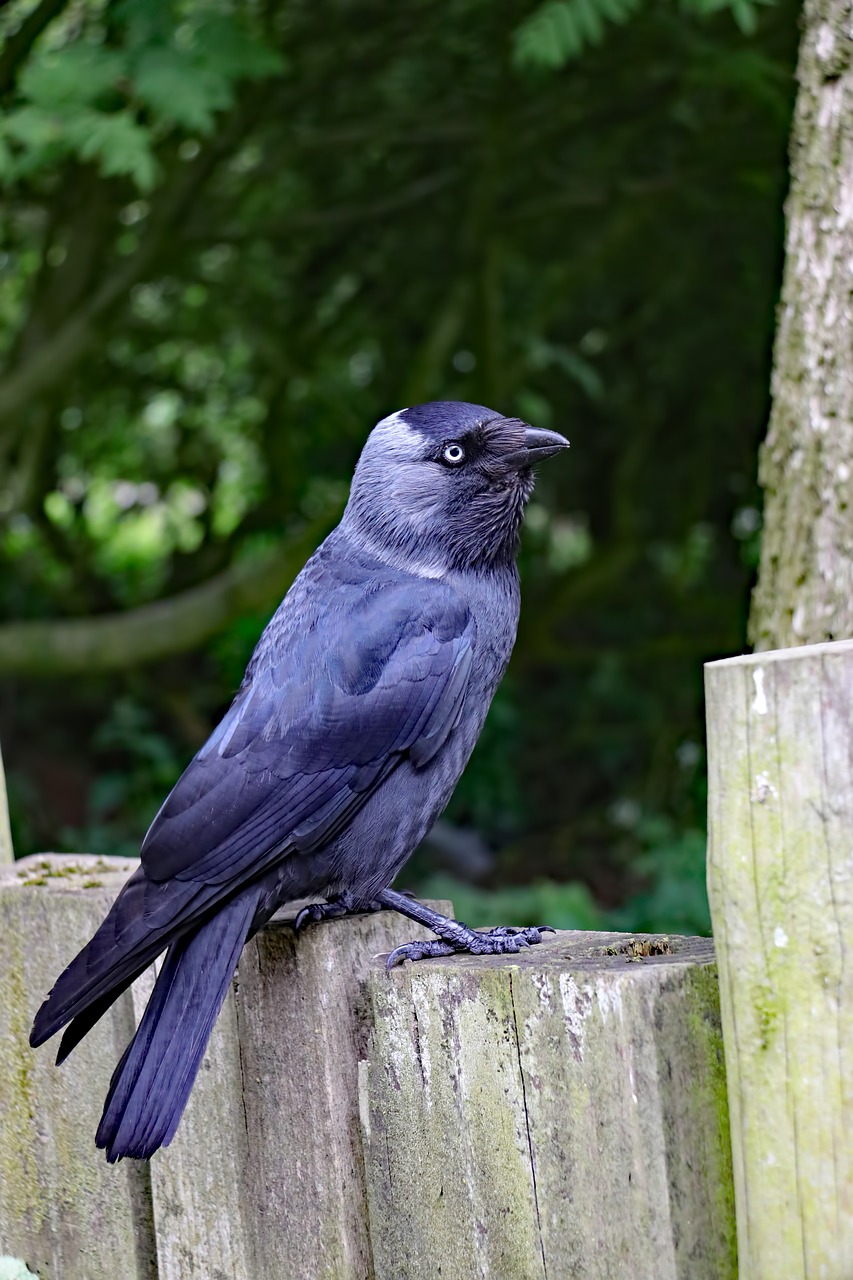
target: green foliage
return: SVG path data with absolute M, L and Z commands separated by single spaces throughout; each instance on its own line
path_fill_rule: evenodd
M 635 889 L 623 905 L 607 908 L 597 904 L 586 884 L 575 880 L 563 883 L 540 879 L 533 882 L 500 889 L 473 886 L 449 874 L 416 875 L 403 871 L 400 881 L 415 887 L 420 897 L 452 900 L 457 916 L 473 927 L 488 927 L 496 924 L 527 925 L 547 924 L 560 929 L 671 933 L 706 936 L 712 933 L 705 881 L 706 834 L 694 828 L 679 832 L 670 819 L 660 816 L 642 821 L 638 833 L 644 850 L 631 862 L 630 875 Z
M 521 24 L 516 34 L 514 54 L 516 63 L 522 67 L 539 67 L 556 70 L 564 66 L 566 62 L 579 56 L 587 47 L 600 44 L 604 39 L 607 23 L 623 24 L 640 9 L 642 0 L 549 0 L 541 5 Z
M 0 80 L 0 606 L 2 620 L 88 617 L 193 595 L 232 568 L 333 524 L 367 426 L 398 406 L 434 397 L 474 400 L 566 432 L 573 446 L 565 465 L 542 470 L 520 552 L 524 603 L 514 663 L 448 816 L 478 831 L 494 851 L 498 906 L 477 897 L 472 920 L 495 920 L 519 901 L 527 918 L 623 927 L 704 928 L 701 661 L 743 648 L 745 609 L 761 533 L 755 457 L 765 425 L 798 12 L 791 0 L 760 9 L 716 0 L 570 0 L 538 6 L 450 0 L 435 23 L 411 0 L 395 6 L 216 0 L 71 0 Z M 132 852 L 171 782 L 229 703 L 265 614 L 230 618 L 199 654 L 79 680 L 6 681 L 0 691 L 0 721 L 19 850 L 65 847 Z M 0 9 L 0 61 L 32 3 L 15 0 Z
M 541 880 L 526 885 L 496 890 L 477 888 L 448 875 L 436 874 L 421 881 L 418 886 L 419 897 L 451 900 L 458 918 L 473 927 L 482 928 L 505 924 L 520 926 L 547 924 L 557 929 L 600 930 L 608 928 L 605 914 L 597 907 L 589 890 L 585 885 L 577 882 L 562 884 Z
M 624 906 L 611 912 L 609 918 L 612 926 L 635 932 L 650 931 L 710 935 L 711 927 L 706 887 L 706 832 L 692 828 L 678 830 L 672 820 L 663 815 L 641 822 L 638 832 L 644 849 L 632 865 L 632 872 L 639 882 L 639 887 Z
M 589 47 L 598 45 L 604 40 L 609 24 L 623 25 L 641 10 L 643 0 L 546 0 L 521 23 L 515 34 L 513 57 L 520 68 L 559 70 L 570 61 L 577 58 Z M 681 0 L 682 12 L 700 17 L 706 17 L 724 10 L 729 10 L 743 35 L 754 35 L 758 28 L 758 5 L 773 4 L 776 0 Z
M 181 763 L 174 744 L 157 727 L 152 713 L 129 697 L 122 697 L 111 709 L 108 717 L 92 735 L 90 747 L 100 766 L 88 796 L 88 812 L 83 825 L 61 829 L 58 840 L 63 851 L 74 852 L 82 849 L 93 854 L 134 857 L 138 855 L 140 830 L 144 831 L 169 789 L 173 786 L 181 771 Z
M 130 71 L 133 92 L 138 100 L 151 110 L 155 121 L 176 124 L 187 130 L 205 134 L 213 130 L 216 114 L 233 106 L 235 85 L 242 80 L 262 79 L 282 70 L 284 60 L 276 51 L 250 36 L 233 17 L 214 15 L 179 29 L 174 40 L 170 40 L 172 23 L 168 23 L 158 39 L 141 42 L 137 51 L 131 54 Z M 129 15 L 140 12 L 139 0 L 124 6 Z
M 212 132 L 218 115 L 233 106 L 238 83 L 261 79 L 282 71 L 282 56 L 246 27 L 244 16 L 214 4 L 197 3 L 182 17 L 180 4 L 125 0 L 115 8 L 113 35 L 124 37 L 121 50 L 106 43 L 102 17 L 95 8 L 84 9 L 83 36 L 61 27 L 30 58 L 18 78 L 18 103 L 0 121 L 0 180 L 13 181 L 72 157 L 95 164 L 104 178 L 128 175 L 140 191 L 147 192 L 155 185 L 159 173 L 158 148 L 174 127 L 204 135 Z
M 759 6 L 773 4 L 776 0 L 683 0 L 685 6 L 699 14 L 713 14 L 726 9 L 730 10 L 735 21 L 741 32 L 745 35 L 752 36 L 757 32 L 759 21 Z

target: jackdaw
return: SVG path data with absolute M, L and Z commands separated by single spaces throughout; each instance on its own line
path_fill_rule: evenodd
M 360 455 L 342 521 L 308 561 L 265 629 L 229 711 L 168 795 L 143 841 L 140 868 L 130 877 L 95 936 L 63 972 L 35 1017 L 30 1044 L 39 1045 L 68 1023 L 56 1059 L 61 1062 L 120 995 L 165 949 L 166 955 L 141 1022 L 113 1075 L 96 1140 L 111 1162 L 126 1156 L 147 1159 L 175 1133 L 244 944 L 283 904 L 308 896 L 326 900 L 301 912 L 296 924 L 369 909 L 391 908 L 432 929 L 438 938 L 397 947 L 387 963 L 462 952 L 506 954 L 540 941 L 546 926 L 475 931 L 390 888 L 397 873 L 445 808 L 476 742 L 515 641 L 520 588 L 515 560 L 522 514 L 533 488 L 531 465 L 568 447 L 564 437 L 474 404 L 438 401 L 398 411 L 377 424 Z

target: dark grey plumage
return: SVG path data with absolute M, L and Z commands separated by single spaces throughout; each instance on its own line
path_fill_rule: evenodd
M 307 914 L 316 919 L 369 904 L 393 907 L 429 925 L 443 941 L 400 948 L 392 959 L 449 953 L 454 950 L 511 951 L 540 940 L 540 930 L 497 930 L 481 935 L 407 900 L 388 888 L 400 868 L 442 812 L 472 751 L 515 640 L 519 601 L 515 553 L 524 506 L 533 488 L 530 464 L 567 446 L 566 440 L 474 404 L 435 402 L 392 414 L 372 431 L 355 471 L 349 503 L 340 524 L 307 563 L 261 637 L 230 710 L 168 796 L 143 842 L 140 867 L 127 883 L 95 936 L 62 974 L 36 1016 L 30 1042 L 38 1045 L 68 1023 L 57 1057 L 60 1062 L 137 976 L 167 947 L 167 955 L 139 1030 L 115 1071 L 96 1141 L 110 1159 L 149 1156 L 173 1137 L 244 942 L 283 904 L 308 895 L 323 896 L 329 904 Z

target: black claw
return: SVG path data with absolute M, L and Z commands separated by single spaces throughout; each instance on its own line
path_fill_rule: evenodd
M 312 903 L 300 910 L 295 919 L 292 926 L 297 937 L 308 923 L 319 923 L 325 920 L 338 918 L 349 913 L 349 908 L 342 902 L 334 901 L 322 903 Z
M 541 938 L 531 936 L 535 933 L 539 933 L 548 932 L 555 933 L 556 931 L 553 927 L 545 925 L 525 927 L 505 926 L 498 926 L 488 931 L 489 936 L 504 936 L 531 935 L 528 939 L 529 941 L 540 942 Z
M 400 945 L 389 954 L 386 960 L 386 970 L 389 970 L 395 966 L 407 960 L 414 961 L 426 958 L 434 958 L 451 955 L 457 953 L 457 948 L 449 943 L 438 940 L 425 940 Z
M 347 893 L 343 893 L 339 897 L 329 901 L 310 904 L 299 911 L 293 922 L 294 933 L 298 936 L 308 923 L 319 923 L 331 919 L 338 919 L 347 915 L 379 912 L 387 908 L 378 900 L 360 900 Z M 410 891 L 401 891 L 402 895 L 409 899 L 414 899 L 415 895 Z
M 315 909 L 318 904 L 311 904 L 299 911 L 293 922 L 293 926 L 294 933 L 298 936 L 302 930 L 309 922 L 313 923 L 322 918 L 315 914 Z
M 500 926 L 486 932 L 468 931 L 465 926 L 456 926 L 470 935 L 453 943 L 446 941 L 417 941 L 397 947 L 389 955 L 386 961 L 386 970 L 406 960 L 415 961 L 426 958 L 433 958 L 466 953 L 477 955 L 502 954 L 515 954 L 522 950 L 541 943 L 543 932 L 557 932 L 549 926 L 514 927 L 510 926 Z

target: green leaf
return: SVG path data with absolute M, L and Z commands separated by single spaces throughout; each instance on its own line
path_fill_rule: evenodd
M 221 17 L 203 21 L 193 28 L 186 26 L 177 30 L 173 43 L 157 42 L 144 45 L 134 60 L 132 78 L 135 94 L 161 120 L 173 123 L 191 132 L 207 133 L 212 130 L 217 112 L 228 109 L 233 104 L 233 87 L 238 80 L 262 77 L 281 70 L 282 60 L 275 51 L 256 39 L 233 19 Z
M 615 24 L 624 24 L 640 7 L 643 0 L 598 0 L 599 6 L 605 17 Z
M 553 1 L 541 6 L 519 26 L 515 34 L 513 58 L 517 66 L 558 69 L 570 58 L 576 56 L 580 51 L 576 28 L 568 11 L 569 6 L 560 0 Z
M 217 114 L 232 107 L 236 81 L 266 76 L 282 69 L 282 58 L 235 17 L 224 13 L 212 14 L 204 3 L 188 7 L 186 19 L 173 0 L 124 0 L 117 8 L 118 21 L 125 26 L 126 48 L 123 52 L 81 39 L 36 53 L 24 68 L 19 81 L 20 101 L 0 123 L 3 150 L 0 159 L 0 177 L 8 181 L 71 154 L 95 163 L 104 176 L 129 175 L 142 191 L 154 186 L 158 171 L 152 148 L 152 132 L 166 124 L 196 135 L 213 131 Z M 135 118 L 140 106 L 146 109 L 145 122 Z
M 601 12 L 597 5 L 597 0 L 573 0 L 571 7 L 574 11 L 574 15 L 580 29 L 582 43 L 598 45 L 602 40 L 604 33 L 604 20 Z
M 757 28 L 758 20 L 755 6 L 747 0 L 733 0 L 731 8 L 734 19 L 741 32 L 746 35 L 753 35 Z
M 108 114 L 93 112 L 82 113 L 69 123 L 68 135 L 74 149 L 81 159 L 95 161 L 104 176 L 129 175 L 141 190 L 149 190 L 156 180 L 158 169 L 151 147 L 151 133 L 136 121 L 129 110 Z
M 777 0 L 681 0 L 681 7 L 684 12 L 704 16 L 710 15 L 726 9 L 730 10 L 737 25 L 743 34 L 750 36 L 756 32 L 758 25 L 757 5 L 773 6 Z
M 115 7 L 116 19 L 127 28 L 130 46 L 139 46 L 149 43 L 166 43 L 172 38 L 177 20 L 175 12 L 174 0 L 119 0 Z
M 567 347 L 538 339 L 530 342 L 528 350 L 530 364 L 533 369 L 544 369 L 555 366 L 560 368 L 583 390 L 590 400 L 600 399 L 604 391 L 604 386 L 600 374 L 593 364 L 577 351 Z
M 23 69 L 19 85 L 22 96 L 31 103 L 46 109 L 62 110 L 91 104 L 108 92 L 115 91 L 119 81 L 126 71 L 125 58 L 121 53 L 91 44 L 75 43 L 58 50 L 48 50 L 32 60 Z
M 15 173 L 15 164 L 14 157 L 0 131 L 0 181 L 13 179 Z
M 41 151 L 63 143 L 65 134 L 65 126 L 60 115 L 34 106 L 25 106 L 8 113 L 3 123 L 3 130 L 6 136 L 26 150 Z
M 228 108 L 233 100 L 231 85 L 221 71 L 202 65 L 182 51 L 162 46 L 155 46 L 143 51 L 133 73 L 135 95 L 161 119 L 171 121 L 190 131 L 209 133 L 213 126 L 216 112 Z
M 600 44 L 604 37 L 607 22 L 622 24 L 641 7 L 642 0 L 548 0 L 520 25 L 515 34 L 513 59 L 519 67 L 536 67 L 557 70 L 568 61 L 579 56 L 588 46 Z
M 285 64 L 282 57 L 275 49 L 253 35 L 233 19 L 221 16 L 208 19 L 199 25 L 195 33 L 193 47 L 199 62 L 232 81 L 242 78 L 255 79 L 282 72 Z

